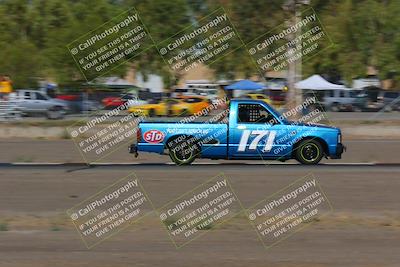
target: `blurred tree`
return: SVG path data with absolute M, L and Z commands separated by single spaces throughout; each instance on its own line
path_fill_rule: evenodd
M 253 40 L 284 22 L 287 16 L 282 9 L 283 0 L 255 0 L 249 1 L 235 0 L 115 0 L 1 0 L 0 5 L 0 74 L 10 74 L 16 87 L 34 87 L 38 77 L 53 78 L 60 83 L 66 83 L 83 78 L 65 45 L 129 8 L 135 7 L 156 44 L 172 36 L 179 31 L 220 7 L 224 7 L 242 40 L 236 41 L 238 46 Z M 326 74 L 336 80 L 341 77 L 349 81 L 354 77 L 366 75 L 366 66 L 376 66 L 381 78 L 393 78 L 400 81 L 400 32 L 397 27 L 400 23 L 400 0 L 312 0 L 311 3 L 334 43 L 330 48 L 323 51 L 317 56 L 305 61 L 303 69 L 304 76 L 314 73 Z M 163 76 L 167 86 L 174 85 L 179 74 L 171 72 L 159 54 L 155 46 L 109 73 L 120 75 L 124 74 L 127 67 L 132 65 L 145 76 L 152 72 Z M 244 46 L 233 53 L 229 54 L 210 65 L 219 78 L 233 78 L 239 75 L 248 77 L 259 73 L 256 66 L 246 51 Z
M 191 19 L 188 4 L 186 0 L 159 0 L 155 1 L 139 0 L 124 0 L 123 5 L 127 8 L 135 7 L 142 21 L 146 27 L 154 41 L 157 44 L 171 37 L 181 30 L 188 26 L 193 22 Z M 144 77 L 146 81 L 148 74 L 157 74 L 163 77 L 165 87 L 168 88 L 176 84 L 176 77 L 180 75 L 171 71 L 157 50 L 156 45 L 152 48 L 131 60 L 137 71 L 139 71 Z
M 259 75 L 262 79 L 264 75 L 250 56 L 244 44 L 247 44 L 255 39 L 268 32 L 285 22 L 285 16 L 282 9 L 283 0 L 272 0 L 267 3 L 262 0 L 245 1 L 241 0 L 222 0 L 218 1 L 207 1 L 210 10 L 214 10 L 219 7 L 223 6 L 227 13 L 240 38 L 234 45 L 242 47 L 239 49 L 221 58 L 212 64 L 211 66 L 215 71 L 218 77 L 222 79 L 233 79 L 242 76 L 248 78 L 254 75 Z
M 6 75 L 10 76 L 13 81 L 13 88 L 25 88 L 35 86 L 38 78 L 41 74 L 38 65 L 40 65 L 40 60 L 42 59 L 38 55 L 38 51 L 34 44 L 26 40 L 24 40 L 14 43 L 2 44 L 0 51 L 0 72 L 2 75 Z
M 27 1 L 21 0 L 15 0 L 13 1 L 2 1 L 0 7 L 0 27 L 1 31 L 0 40 L 0 75 L 5 74 L 10 76 L 13 81 L 14 88 L 31 86 L 35 84 L 36 79 L 40 73 L 38 70 L 38 63 L 40 62 L 39 51 L 31 40 L 30 36 L 31 30 L 31 26 L 29 18 L 29 6 Z
M 399 62 L 400 58 L 400 34 L 398 30 L 398 26 L 400 22 L 398 15 L 400 11 L 400 2 L 396 0 L 379 1 L 375 0 L 342 0 L 340 1 L 326 1 L 327 3 L 322 4 L 323 1 L 313 1 L 313 3 L 320 3 L 316 6 L 320 18 L 327 32 L 331 37 L 334 43 L 332 47 L 324 51 L 317 57 L 315 57 L 305 63 L 304 71 L 308 74 L 316 73 L 329 74 L 334 77 L 339 73 L 344 79 L 350 82 L 352 78 L 366 76 L 367 66 L 373 66 L 378 70 L 381 80 L 389 77 L 399 80 L 400 76 Z

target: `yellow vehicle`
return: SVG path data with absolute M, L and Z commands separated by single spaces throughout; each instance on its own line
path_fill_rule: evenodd
M 244 96 L 245 98 L 249 98 L 255 100 L 261 100 L 265 102 L 270 105 L 272 105 L 272 102 L 266 95 L 262 94 L 245 94 Z
M 148 104 L 133 106 L 128 109 L 129 112 L 134 113 L 140 115 L 152 117 L 153 116 L 174 116 L 191 115 L 198 112 L 207 107 L 208 107 L 209 103 L 207 99 L 205 98 L 194 96 L 184 96 L 177 99 L 167 99 L 163 100 L 158 103 L 154 104 Z
M 179 115 L 181 110 L 182 110 L 182 106 L 180 106 L 184 103 L 180 100 L 176 99 L 166 99 L 154 104 L 146 104 L 133 106 L 129 107 L 128 111 L 140 115 L 152 117 L 154 116 Z
M 196 96 L 181 96 L 177 98 L 183 102 L 180 106 L 182 110 L 181 114 L 182 112 L 186 115 L 192 115 L 199 112 L 208 107 L 211 103 L 211 101 L 204 97 Z

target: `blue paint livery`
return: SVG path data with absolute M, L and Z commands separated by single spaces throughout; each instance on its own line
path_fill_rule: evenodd
M 318 124 L 314 124 L 291 122 L 284 119 L 280 113 L 263 101 L 253 100 L 241 100 L 237 99 L 230 102 L 229 114 L 227 122 L 223 123 L 192 122 L 188 123 L 174 122 L 143 122 L 139 124 L 141 138 L 137 144 L 132 144 L 129 152 L 137 154 L 138 151 L 164 154 L 168 148 L 166 144 L 169 141 L 180 136 L 193 137 L 200 145 L 200 150 L 197 157 L 201 158 L 220 159 L 274 159 L 285 160 L 294 158 L 296 146 L 300 142 L 305 139 L 313 139 L 318 141 L 323 147 L 325 156 L 334 159 L 340 158 L 345 148 L 341 143 L 341 132 L 339 128 Z M 244 123 L 239 121 L 238 116 L 238 108 L 240 104 L 260 105 L 275 117 L 275 123 Z M 143 136 L 146 132 L 156 130 L 164 133 L 164 138 L 162 142 L 156 143 L 146 142 Z

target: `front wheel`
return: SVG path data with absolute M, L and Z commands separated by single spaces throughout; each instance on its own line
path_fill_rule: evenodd
M 388 105 L 384 107 L 384 112 L 392 112 L 393 110 L 394 109 L 390 106 Z
M 46 114 L 48 119 L 60 119 L 64 118 L 64 114 L 65 115 L 61 107 L 56 106 L 49 109 Z
M 198 145 L 192 142 L 191 138 L 194 138 L 192 137 L 180 137 L 167 142 L 167 146 L 169 150 L 169 155 L 172 161 L 177 165 L 190 165 L 196 158 L 199 152 L 199 150 Z
M 352 111 L 355 112 L 362 112 L 362 109 L 358 106 L 352 106 Z
M 303 164 L 309 165 L 313 165 L 318 164 L 321 160 L 324 154 L 322 146 L 317 140 L 304 140 L 300 142 L 300 143 L 297 147 L 295 152 L 295 156 L 296 160 Z

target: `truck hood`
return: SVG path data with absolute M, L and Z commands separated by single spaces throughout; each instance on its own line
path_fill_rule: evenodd
M 315 127 L 323 129 L 334 129 L 339 130 L 339 128 L 332 126 L 322 124 L 314 123 L 305 123 L 293 121 L 289 121 L 289 124 L 299 126 L 306 126 Z

